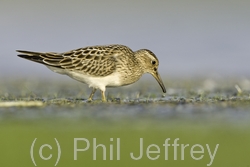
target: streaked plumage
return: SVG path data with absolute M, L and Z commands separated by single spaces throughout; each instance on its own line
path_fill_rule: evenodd
M 105 95 L 105 91 L 106 87 L 114 87 L 126 85 L 131 84 L 135 82 L 145 73 L 151 73 L 159 83 L 164 93 L 166 92 L 164 85 L 157 71 L 159 62 L 156 56 L 150 51 L 146 49 L 142 49 L 134 52 L 126 46 L 120 45 L 106 45 L 102 46 L 92 46 L 69 51 L 68 52 L 60 53 L 49 52 L 45 53 L 28 51 L 16 50 L 20 53 L 18 56 L 26 59 L 46 65 L 49 69 L 53 71 L 58 73 L 67 75 L 72 78 L 81 82 L 88 84 L 93 90 L 89 98 L 91 101 L 96 89 L 100 89 L 102 93 L 102 100 L 106 101 Z

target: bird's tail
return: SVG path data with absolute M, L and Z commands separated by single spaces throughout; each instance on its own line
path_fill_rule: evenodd
M 22 50 L 18 50 L 16 51 L 20 53 L 20 54 L 16 55 L 18 56 L 25 59 L 36 62 L 46 65 L 53 66 L 59 66 L 59 64 L 58 64 L 63 58 L 61 54 L 50 52 L 46 53 L 40 52 L 26 51 Z
M 45 55 L 45 53 L 36 52 L 28 51 L 21 50 L 17 50 L 17 52 L 21 53 L 20 54 L 16 55 L 22 58 L 24 58 L 28 60 L 44 64 L 42 55 Z

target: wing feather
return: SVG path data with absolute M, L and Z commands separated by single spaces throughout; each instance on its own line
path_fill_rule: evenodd
M 41 63 L 46 65 L 69 70 L 74 71 L 82 72 L 82 73 L 94 76 L 106 76 L 112 74 L 116 69 L 116 56 L 122 56 L 129 52 L 132 52 L 132 50 L 125 46 L 121 45 L 108 45 L 106 46 L 96 46 L 81 48 L 62 53 L 47 52 L 47 53 L 24 51 L 19 50 L 17 51 L 23 54 L 17 56 L 24 58 L 29 60 Z

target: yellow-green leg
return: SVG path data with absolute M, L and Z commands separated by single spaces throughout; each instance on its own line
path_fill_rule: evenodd
M 92 101 L 92 99 L 96 91 L 96 90 L 97 89 L 93 88 L 91 93 L 88 99 L 88 101 Z
M 101 90 L 102 97 L 102 101 L 105 102 L 107 102 L 105 95 L 105 91 L 103 91 Z

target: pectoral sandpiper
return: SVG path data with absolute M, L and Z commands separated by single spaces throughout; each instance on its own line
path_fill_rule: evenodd
M 158 82 L 161 87 L 163 92 L 166 93 L 166 89 L 158 72 L 158 68 L 159 62 L 157 58 L 154 53 L 147 49 L 143 49 L 133 52 L 129 47 L 121 45 L 105 45 L 103 46 L 93 46 L 82 48 L 77 49 L 62 53 L 47 52 L 45 53 L 28 51 L 18 50 L 16 51 L 20 53 L 18 56 L 26 59 L 46 65 L 49 69 L 57 73 L 67 75 L 72 78 L 79 81 L 87 84 L 94 89 L 92 91 L 88 99 L 91 101 L 96 90 L 100 88 L 102 95 L 102 101 L 106 101 L 105 93 L 106 87 L 115 87 L 127 85 L 131 84 L 139 80 L 141 76 L 145 73 L 150 73 Z

